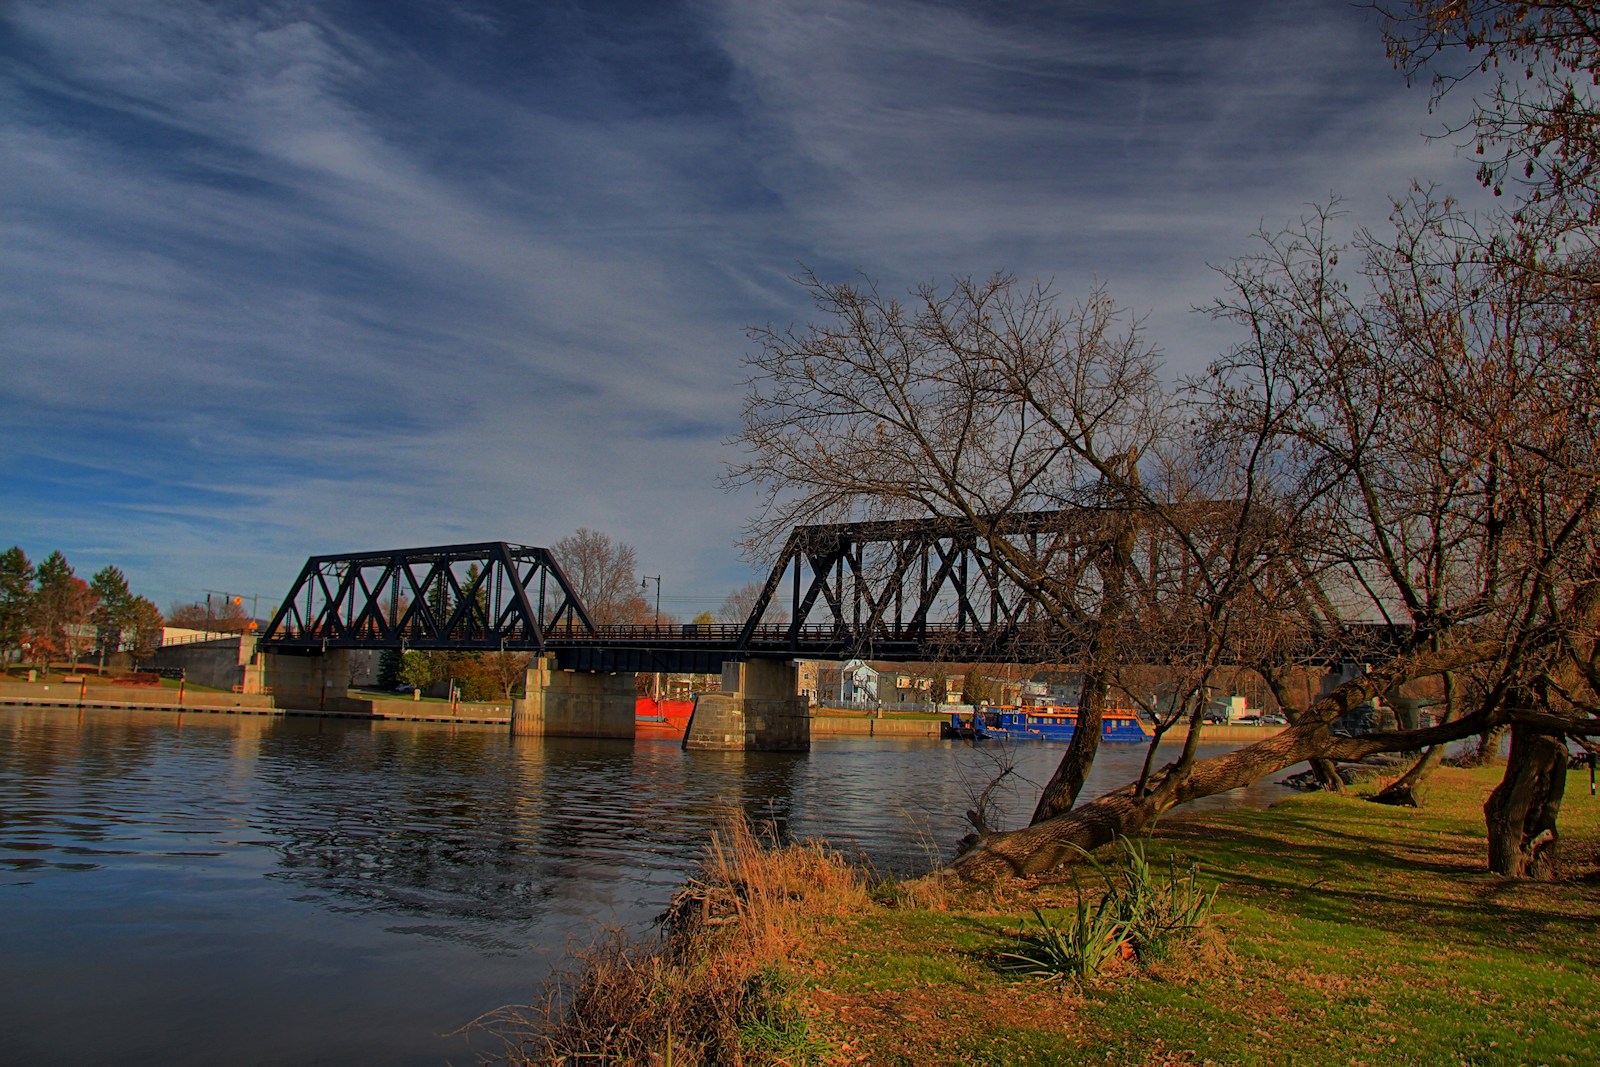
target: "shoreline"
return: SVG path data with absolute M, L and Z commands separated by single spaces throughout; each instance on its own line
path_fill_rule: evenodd
M 752 844 L 748 829 L 731 826 L 685 894 L 666 936 L 587 963 L 578 980 L 612 993 L 577 1011 L 551 1012 L 515 1035 L 513 1065 L 610 1054 L 642 1061 L 667 1049 L 700 1063 L 731 1047 L 755 1062 L 867 1062 L 905 1066 L 949 1062 L 1169 1064 L 1210 1062 L 1272 1067 L 1281 1063 L 1587 1063 L 1600 1025 L 1600 974 L 1589 964 L 1599 946 L 1600 811 L 1572 773 L 1562 829 L 1570 854 L 1562 881 L 1509 883 L 1487 871 L 1481 853 L 1483 799 L 1498 782 L 1499 768 L 1436 769 L 1424 809 L 1365 803 L 1377 780 L 1353 794 L 1304 793 L 1269 808 L 1198 812 L 1155 833 L 1148 841 L 1151 871 L 1215 896 L 1203 929 L 1150 958 L 1120 955 L 1095 978 L 1073 979 L 1063 959 L 1025 978 L 1012 966 L 1043 924 L 1067 930 L 1084 905 L 1065 878 L 969 886 L 932 876 L 899 883 L 846 864 L 821 840 L 780 847 Z
M 499 706 L 460 706 L 453 712 L 422 707 L 412 710 L 411 702 L 367 699 L 370 711 L 278 707 L 270 695 L 249 694 L 195 693 L 197 699 L 176 703 L 165 690 L 147 693 L 117 693 L 109 700 L 103 686 L 88 688 L 93 694 L 80 699 L 72 683 L 50 683 L 61 688 L 61 694 L 15 693 L 20 684 L 0 684 L 0 707 L 33 707 L 78 710 L 136 710 L 260 716 L 507 726 L 511 723 L 509 709 L 502 711 Z M 819 707 L 810 714 L 812 739 L 866 738 L 888 740 L 938 740 L 944 718 L 929 719 L 924 712 L 913 718 L 890 712 L 881 716 Z M 1205 742 L 1245 743 L 1263 740 L 1280 732 L 1286 727 L 1206 724 L 1202 736 Z M 1188 735 L 1187 724 L 1179 724 L 1163 734 L 1163 743 L 1184 741 Z
M 41 708 L 84 711 L 150 711 L 181 715 L 185 713 L 290 718 L 318 718 L 363 721 L 411 722 L 457 725 L 490 725 L 510 727 L 509 711 L 496 714 L 499 708 L 491 708 L 488 712 L 459 708 L 453 714 L 446 710 L 397 711 L 375 707 L 369 711 L 347 711 L 307 708 L 279 707 L 270 703 L 271 698 L 209 693 L 194 694 L 198 699 L 178 703 L 170 699 L 105 699 L 101 696 L 79 699 L 72 686 L 63 686 L 62 696 L 22 696 L 0 693 L 0 708 Z
M 891 712 L 877 718 L 870 713 L 819 708 L 814 710 L 811 719 L 812 737 L 869 737 L 889 739 L 939 738 L 941 725 L 947 718 L 930 719 L 920 712 L 917 718 L 902 717 Z M 1225 724 L 1206 724 L 1202 730 L 1202 739 L 1208 742 L 1250 742 L 1263 740 L 1279 733 L 1287 727 Z M 1163 734 L 1162 743 L 1185 741 L 1189 732 L 1187 724 L 1178 724 Z

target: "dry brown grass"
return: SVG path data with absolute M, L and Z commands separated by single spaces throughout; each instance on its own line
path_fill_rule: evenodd
M 675 895 L 655 937 L 637 941 L 614 931 L 572 957 L 572 966 L 550 978 L 539 1002 L 529 1007 L 501 1009 L 473 1024 L 495 1033 L 505 1044 L 499 1061 L 511 1064 L 731 1064 L 804 1061 L 816 1043 L 786 1002 L 786 962 L 801 951 L 821 919 L 871 906 L 862 876 L 835 853 L 815 841 L 779 847 L 763 841 L 746 820 L 734 816 L 713 836 L 698 876 Z

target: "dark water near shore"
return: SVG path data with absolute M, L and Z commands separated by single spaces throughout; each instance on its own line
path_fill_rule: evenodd
M 673 743 L 512 739 L 499 729 L 135 712 L 0 709 L 0 1063 L 238 1064 L 469 1064 L 490 1044 L 445 1034 L 498 1005 L 528 1000 L 562 949 L 608 925 L 640 930 L 659 912 L 725 811 L 739 811 L 792 837 L 819 837 L 891 874 L 916 874 L 947 853 L 965 830 L 961 816 L 993 771 L 993 756 L 980 747 L 937 741 L 819 740 L 809 754 L 684 753 Z M 1016 747 L 1017 788 L 1004 798 L 1009 826 L 1021 822 L 1062 747 L 1036 744 Z M 1103 749 L 1089 791 L 1112 789 L 1136 775 L 1143 748 Z M 1264 783 L 1205 804 L 1263 804 L 1287 791 Z

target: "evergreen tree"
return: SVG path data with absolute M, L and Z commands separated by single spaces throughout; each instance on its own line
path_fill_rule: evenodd
M 488 590 L 483 587 L 472 589 L 483 571 L 475 561 L 468 565 L 463 589 L 469 591 L 474 607 L 466 627 L 466 635 L 471 636 L 486 636 L 489 628 L 489 613 Z
M 382 689 L 391 690 L 400 684 L 400 673 L 403 660 L 401 651 L 397 649 L 384 649 L 380 654 L 378 665 L 378 677 L 377 684 Z
M 14 546 L 0 554 L 0 662 L 4 662 L 12 653 L 20 648 L 28 629 L 34 588 L 32 564 L 19 546 Z
M 441 572 L 436 580 L 428 590 L 427 599 L 428 608 L 433 618 L 436 633 L 442 634 L 447 626 L 453 606 L 453 599 L 448 576 L 445 572 Z
M 47 665 L 50 656 L 60 656 L 72 663 L 87 643 L 84 631 L 94 607 L 94 596 L 85 582 L 75 576 L 74 570 L 60 551 L 53 551 L 34 571 L 35 591 L 32 599 L 31 626 L 35 660 Z
M 120 649 L 132 619 L 134 600 L 123 572 L 115 566 L 106 566 L 93 576 L 89 587 L 96 600 L 91 619 L 95 627 L 95 642 L 103 665 L 105 656 Z

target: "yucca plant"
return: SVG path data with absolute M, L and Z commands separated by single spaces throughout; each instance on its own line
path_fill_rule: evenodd
M 1085 852 L 1084 857 L 1106 887 L 1097 901 L 1091 904 L 1074 872 L 1075 915 L 1069 924 L 1058 925 L 1049 921 L 1037 907 L 1032 911 L 1039 929 L 1019 931 L 1017 949 L 1002 953 L 1002 967 L 1013 974 L 1044 979 L 1074 978 L 1081 981 L 1095 977 L 1115 958 L 1133 956 L 1144 962 L 1166 957 L 1178 946 L 1193 940 L 1209 919 L 1216 892 L 1200 886 L 1198 863 L 1181 864 L 1176 855 L 1169 856 L 1164 878 L 1151 867 L 1145 839 L 1118 838 L 1120 856 L 1111 867 Z
M 1036 906 L 1033 910 L 1038 932 L 1019 931 L 1017 950 L 1002 953 L 1002 967 L 1009 972 L 1030 978 L 1049 979 L 1075 978 L 1081 981 L 1095 977 L 1109 962 L 1123 954 L 1127 942 L 1124 923 L 1117 913 L 1115 887 L 1111 874 L 1091 856 L 1087 858 L 1107 889 L 1092 906 L 1075 871 L 1073 877 L 1076 904 L 1074 920 L 1067 926 L 1054 925 Z
M 1117 840 L 1123 854 L 1107 896 L 1113 900 L 1112 908 L 1136 955 L 1143 961 L 1167 957 L 1175 947 L 1193 940 L 1209 919 L 1217 889 L 1206 890 L 1199 882 L 1199 865 L 1193 862 L 1184 865 L 1175 854 L 1169 855 L 1164 879 L 1154 872 L 1147 856 L 1147 840 L 1122 837 Z

